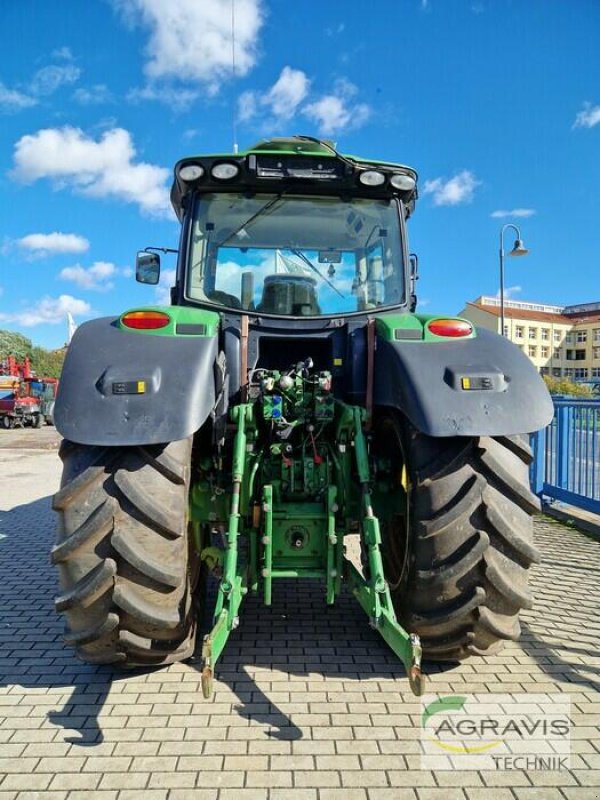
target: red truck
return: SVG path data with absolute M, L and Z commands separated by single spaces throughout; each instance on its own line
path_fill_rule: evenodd
M 32 390 L 32 381 L 23 381 L 15 378 L 13 384 L 12 391 L 1 390 L 4 396 L 0 396 L 0 422 L 3 427 L 8 429 L 17 426 L 24 426 L 29 423 L 34 427 L 41 427 L 44 423 L 45 419 L 42 409 L 42 398 Z
M 45 422 L 53 424 L 53 415 L 54 403 L 58 386 L 58 380 L 53 378 L 37 378 L 32 376 L 28 357 L 23 364 L 18 364 L 13 357 L 9 357 L 0 367 L 0 425 L 6 429 L 29 424 L 35 427 L 41 427 Z

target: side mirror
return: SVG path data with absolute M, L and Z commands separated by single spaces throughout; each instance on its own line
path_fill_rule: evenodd
M 136 281 L 145 284 L 155 285 L 159 282 L 160 272 L 160 258 L 158 254 L 152 252 L 140 251 L 136 257 Z
M 414 281 L 418 280 L 418 263 L 419 263 L 417 254 L 411 253 L 409 256 L 410 267 L 410 271 L 411 279 Z
M 409 307 L 411 312 L 415 312 L 417 305 L 416 282 L 419 278 L 418 271 L 418 263 L 419 263 L 417 254 L 412 253 L 409 255 L 410 269 L 410 298 Z

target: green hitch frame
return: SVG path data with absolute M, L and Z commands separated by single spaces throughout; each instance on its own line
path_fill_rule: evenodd
M 364 429 L 366 414 L 364 409 L 338 402 L 337 441 L 344 445 L 333 459 L 339 485 L 329 485 L 326 490 L 325 504 L 326 520 L 326 547 L 324 568 L 275 567 L 273 546 L 275 501 L 274 487 L 268 483 L 262 487 L 260 527 L 247 527 L 241 512 L 241 498 L 250 499 L 246 480 L 253 486 L 261 454 L 248 455 L 248 435 L 254 424 L 253 404 L 242 404 L 232 409 L 232 419 L 237 425 L 233 448 L 232 491 L 222 578 L 215 608 L 213 629 L 204 638 L 202 652 L 202 689 L 205 697 L 211 697 L 214 667 L 224 648 L 230 634 L 239 624 L 238 612 L 249 585 L 253 591 L 257 591 L 259 571 L 262 576 L 264 604 L 272 605 L 272 580 L 282 578 L 326 578 L 326 604 L 332 605 L 340 593 L 344 574 L 353 594 L 369 618 L 370 625 L 378 632 L 405 666 L 412 691 L 419 696 L 424 691 L 424 677 L 421 672 L 422 651 L 419 637 L 404 630 L 397 620 L 384 573 L 379 522 L 374 513 L 370 489 L 369 455 Z M 344 539 L 345 531 L 336 527 L 338 491 L 341 487 L 344 499 L 350 495 L 350 451 L 354 452 L 356 471 L 361 492 L 361 533 L 367 553 L 368 578 L 364 577 L 345 556 Z M 239 539 L 241 534 L 247 535 L 249 552 L 240 560 Z
M 240 567 L 238 556 L 238 544 L 240 516 L 240 499 L 246 464 L 247 424 L 253 420 L 253 409 L 251 404 L 242 404 L 232 409 L 232 420 L 237 423 L 237 430 L 234 442 L 232 497 L 227 536 L 227 544 L 223 565 L 223 576 L 220 585 L 214 615 L 214 626 L 210 633 L 205 636 L 203 641 L 201 682 L 203 694 L 208 699 L 212 694 L 214 667 L 224 648 L 231 631 L 239 626 L 238 612 L 243 598 L 247 592 L 248 571 Z

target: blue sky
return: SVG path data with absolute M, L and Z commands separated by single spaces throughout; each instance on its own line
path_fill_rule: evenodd
M 47 348 L 65 342 L 67 310 L 79 321 L 162 299 L 166 289 L 137 285 L 131 275 L 136 251 L 148 245 L 177 247 L 178 226 L 167 202 L 172 168 L 177 158 L 198 152 L 222 152 L 232 149 L 234 120 L 241 149 L 265 136 L 301 133 L 334 139 L 341 151 L 409 164 L 420 173 L 420 199 L 410 224 L 411 248 L 420 256 L 419 306 L 428 312 L 455 313 L 477 295 L 498 292 L 498 236 L 504 222 L 518 223 L 531 254 L 525 259 L 507 259 L 506 285 L 514 298 L 560 304 L 600 300 L 600 3 L 596 0 L 396 0 L 290 3 L 285 0 L 235 0 L 236 75 L 231 70 L 231 0 L 23 0 L 0 3 L 0 327 L 19 330 Z M 168 257 L 163 259 L 165 286 L 171 275 Z

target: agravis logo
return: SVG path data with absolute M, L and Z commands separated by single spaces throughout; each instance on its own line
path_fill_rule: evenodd
M 420 724 L 422 753 L 422 767 L 429 769 L 519 769 L 524 758 L 528 769 L 559 769 L 568 768 L 570 753 L 570 700 L 562 695 L 453 695 L 422 697 Z
M 452 753 L 479 753 L 488 751 L 502 744 L 502 740 L 470 745 L 454 744 L 442 740 L 441 735 L 451 733 L 454 741 L 459 734 L 473 735 L 477 729 L 477 723 L 468 719 L 460 720 L 456 723 L 447 717 L 449 711 L 462 711 L 467 701 L 465 696 L 445 696 L 437 700 L 432 701 L 421 714 L 421 725 L 423 730 L 427 730 L 427 724 L 432 717 L 443 714 L 443 719 L 436 727 L 434 719 L 433 736 L 429 735 L 429 741 L 439 748 Z M 467 729 L 463 733 L 459 728 L 463 722 L 467 722 Z

